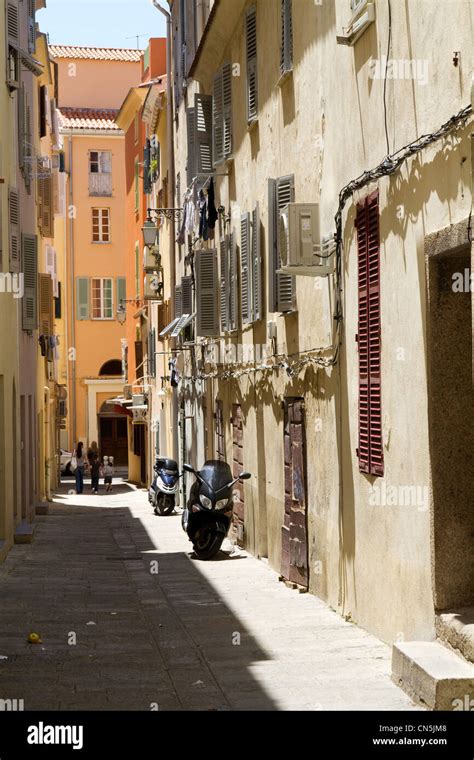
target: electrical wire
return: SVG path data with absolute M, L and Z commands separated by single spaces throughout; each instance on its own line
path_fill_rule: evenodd
M 387 53 L 385 67 L 385 71 L 383 93 L 384 117 L 385 134 L 386 140 L 387 152 L 387 156 L 389 155 L 390 151 L 389 137 L 388 133 L 387 114 L 386 95 L 387 77 L 389 57 L 390 53 L 392 30 L 391 7 L 391 0 L 388 0 L 388 15 L 389 21 L 388 38 Z

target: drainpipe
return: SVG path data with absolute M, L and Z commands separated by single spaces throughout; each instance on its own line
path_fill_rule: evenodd
M 172 68 L 172 23 L 171 14 L 160 5 L 156 0 L 152 0 L 153 6 L 166 17 L 167 23 L 167 138 L 168 163 L 170 195 L 174 207 L 175 189 L 175 163 L 173 125 L 173 106 L 171 76 Z M 174 317 L 175 309 L 176 263 L 175 258 L 176 252 L 175 241 L 176 236 L 174 214 L 170 222 L 170 255 L 169 259 L 170 273 L 170 291 L 171 311 Z M 178 416 L 178 400 L 177 389 L 174 388 L 172 398 L 172 457 L 175 461 L 179 461 Z
M 50 480 L 51 474 L 51 460 L 50 437 L 50 389 L 48 386 L 44 386 L 45 398 L 44 404 L 45 410 L 45 417 L 44 421 L 45 433 L 45 463 L 46 467 L 45 478 L 45 493 L 47 501 L 52 501 L 51 494 Z
M 69 207 L 67 211 L 69 217 L 69 231 L 70 273 L 70 289 L 71 295 L 70 302 L 71 314 L 70 312 L 71 328 L 71 347 L 76 350 L 75 341 L 75 278 L 74 253 L 73 214 L 68 213 L 73 206 L 73 150 L 72 129 L 69 136 L 69 143 L 68 147 L 69 155 Z M 72 361 L 71 374 L 72 378 L 71 387 L 72 433 L 72 446 L 71 450 L 73 450 L 76 444 L 76 368 L 76 357 L 74 352 L 74 360 Z M 66 360 L 69 361 L 69 355 Z

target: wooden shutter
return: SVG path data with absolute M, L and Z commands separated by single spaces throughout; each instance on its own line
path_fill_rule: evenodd
M 35 6 L 35 0 L 28 0 L 28 53 L 34 53 L 36 49 L 36 26 L 35 15 L 36 11 Z
M 218 290 L 217 275 L 217 252 L 215 249 L 199 250 L 195 261 L 196 271 L 196 298 L 197 320 L 197 335 L 203 337 L 217 337 L 219 334 L 219 324 L 217 304 L 217 294 Z
M 240 245 L 241 267 L 241 300 L 242 324 L 249 324 L 252 320 L 251 272 L 251 264 L 250 257 L 251 253 L 250 221 L 250 214 L 247 213 L 241 216 L 241 234 Z
M 46 116 L 46 107 L 47 105 L 46 100 L 47 86 L 42 84 L 39 89 L 39 134 L 40 138 L 45 137 L 47 133 Z
M 182 314 L 193 315 L 193 303 L 192 280 L 192 276 L 183 276 L 181 280 L 182 304 Z
M 175 317 L 181 317 L 183 312 L 182 308 L 183 304 L 182 293 L 182 286 L 176 286 L 175 291 Z
M 149 331 L 148 338 L 148 372 L 149 376 L 153 378 L 156 377 L 156 358 L 155 354 L 156 348 L 156 332 L 154 327 Z
M 41 335 L 48 336 L 52 336 L 54 331 L 53 314 L 53 282 L 50 274 L 39 273 L 39 330 Z
M 252 213 L 252 305 L 252 317 L 253 321 L 257 321 L 261 319 L 263 314 L 262 297 L 262 266 L 261 243 L 261 229 L 260 220 L 259 205 L 258 202 Z
M 24 289 L 22 321 L 22 326 L 23 330 L 34 331 L 38 325 L 37 300 L 38 262 L 38 254 L 37 239 L 36 235 L 26 234 L 22 234 L 22 250 L 24 281 Z
M 212 96 L 200 94 L 196 94 L 195 97 L 196 146 L 197 156 L 197 174 L 211 174 L 213 165 L 212 156 Z
M 223 237 L 220 242 L 220 312 L 221 332 L 227 332 L 229 329 L 229 276 L 228 249 L 227 238 Z
M 295 292 L 295 277 L 277 272 L 281 265 L 279 246 L 279 211 L 290 202 L 294 202 L 294 176 L 287 176 L 275 180 L 269 179 L 269 282 L 270 308 L 274 311 L 286 312 L 295 309 L 296 305 Z
M 232 109 L 232 65 L 228 63 L 223 66 L 222 86 L 223 88 L 223 132 L 224 154 L 224 159 L 228 159 L 232 155 L 233 149 Z
M 23 171 L 25 167 L 25 163 L 26 123 L 27 118 L 26 115 L 26 97 L 24 85 L 22 83 L 18 90 L 17 100 L 18 116 L 18 153 L 20 169 Z
M 42 216 L 42 225 L 41 225 L 43 237 L 54 237 L 54 203 L 53 180 L 52 174 L 50 174 L 43 178 L 42 187 L 43 191 L 41 212 Z
M 224 145 L 223 122 L 223 96 L 222 83 L 223 73 L 221 68 L 214 77 L 213 94 L 213 161 L 216 166 L 224 161 Z
M 84 277 L 78 277 L 76 280 L 76 319 L 79 321 L 88 320 L 90 317 L 90 283 L 88 278 Z
M 9 229 L 9 267 L 10 271 L 16 273 L 20 272 L 21 264 L 20 235 L 20 212 L 19 193 L 17 189 L 10 187 L 8 197 Z
M 358 451 L 360 472 L 382 476 L 384 471 L 381 399 L 381 332 L 380 309 L 380 254 L 378 193 L 374 193 L 357 206 L 357 215 L 356 219 L 358 250 L 358 304 L 359 308 L 358 323 L 359 373 L 359 446 Z
M 280 71 L 282 75 L 292 70 L 293 64 L 293 31 L 292 8 L 292 0 L 281 0 L 281 46 Z
M 150 140 L 146 138 L 146 142 L 144 148 L 144 155 L 143 176 L 143 180 L 144 194 L 147 195 L 151 193 L 151 189 L 150 168 L 151 155 Z
M 125 306 L 126 296 L 126 277 L 118 277 L 116 281 L 116 287 L 117 305 L 118 307 L 122 301 Z
M 234 331 L 238 330 L 239 321 L 238 304 L 238 276 L 237 253 L 236 237 L 234 231 L 227 238 L 228 251 L 229 269 L 229 330 Z
M 196 0 L 186 0 L 186 25 L 185 34 L 186 38 L 185 42 L 186 46 L 186 59 L 185 76 L 187 76 L 195 56 L 196 48 Z
M 195 108 L 188 108 L 186 112 L 187 118 L 187 186 L 191 185 L 192 181 L 196 175 L 196 121 L 195 116 L 196 112 Z
M 18 46 L 20 41 L 19 32 L 19 12 L 18 7 L 14 4 L 8 1 L 6 8 L 7 37 L 8 43 L 14 45 Z
M 249 123 L 258 117 L 258 83 L 257 60 L 257 16 L 256 7 L 253 6 L 247 10 L 246 17 L 246 49 L 247 71 L 247 117 Z

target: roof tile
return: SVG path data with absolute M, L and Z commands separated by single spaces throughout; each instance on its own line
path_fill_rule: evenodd
M 81 46 L 50 45 L 49 50 L 52 57 L 57 58 L 65 58 L 97 60 L 114 61 L 139 62 L 143 55 L 143 51 L 135 49 L 123 48 L 100 48 Z
M 62 107 L 58 110 L 60 117 L 60 126 L 64 129 L 81 129 L 88 130 L 92 129 L 101 130 L 111 130 L 119 132 L 121 131 L 115 121 L 118 111 L 114 109 L 95 109 Z

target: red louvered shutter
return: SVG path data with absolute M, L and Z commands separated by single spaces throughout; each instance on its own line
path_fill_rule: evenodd
M 359 368 L 359 464 L 361 472 L 380 476 L 384 475 L 381 397 L 381 331 L 380 308 L 380 249 L 378 192 L 370 196 L 357 206 L 358 278 L 359 319 L 358 324 Z
M 358 339 L 359 361 L 359 446 L 358 451 L 360 472 L 370 473 L 370 434 L 369 411 L 369 338 L 368 297 L 367 244 L 367 220 L 366 205 L 365 201 L 358 204 L 356 221 L 358 248 Z

